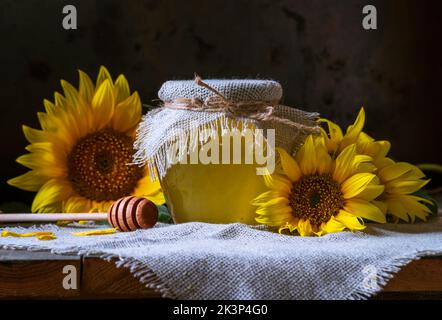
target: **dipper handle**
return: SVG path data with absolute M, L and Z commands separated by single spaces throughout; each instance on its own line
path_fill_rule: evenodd
M 158 219 L 158 209 L 156 205 L 149 200 L 141 197 L 130 196 L 116 200 L 110 207 L 108 213 L 66 213 L 44 214 L 0 214 L 0 223 L 21 222 L 45 222 L 68 221 L 79 221 L 84 220 L 103 221 L 107 220 L 115 228 L 121 231 L 132 231 L 138 229 L 144 229 L 153 227 L 156 223 Z
M 13 222 L 45 222 L 68 221 L 79 221 L 83 220 L 104 221 L 109 217 L 107 213 L 65 213 L 41 214 L 19 214 L 21 213 L 13 214 L 5 214 L 1 213 L 0 216 L 0 223 Z

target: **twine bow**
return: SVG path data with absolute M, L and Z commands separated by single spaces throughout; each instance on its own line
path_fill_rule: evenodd
M 259 121 L 270 121 L 284 124 L 310 133 L 314 133 L 318 131 L 318 128 L 301 124 L 293 121 L 289 119 L 283 118 L 273 115 L 275 108 L 278 104 L 279 101 L 263 101 L 259 100 L 255 101 L 243 101 L 235 102 L 228 99 L 217 90 L 203 81 L 196 73 L 194 81 L 197 85 L 205 88 L 214 93 L 215 95 L 207 98 L 204 101 L 198 98 L 178 98 L 170 102 L 165 102 L 163 106 L 164 108 L 202 112 L 223 112 L 230 117 L 239 118 L 246 118 Z

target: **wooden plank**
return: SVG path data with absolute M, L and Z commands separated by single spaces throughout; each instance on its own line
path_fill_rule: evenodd
M 442 257 L 436 257 L 432 258 L 423 258 L 412 262 L 401 269 L 389 282 L 383 291 L 386 292 L 440 292 L 442 295 Z
M 137 279 L 131 274 L 129 269 L 122 267 L 118 269 L 113 261 L 109 262 L 98 258 L 85 257 L 83 260 L 83 268 L 81 288 L 82 288 L 82 297 L 119 298 L 161 298 L 160 294 L 152 289 L 148 289 Z
M 81 257 L 76 256 L 63 256 L 44 253 L 0 250 L 0 298 L 4 299 L 31 298 L 72 298 L 80 296 Z M 63 287 L 63 279 L 68 275 L 62 272 L 66 265 L 74 266 L 76 272 L 77 288 L 68 290 Z
M 53 298 L 86 298 L 160 298 L 160 294 L 152 289 L 148 289 L 131 274 L 128 268 L 117 268 L 113 261 L 109 262 L 96 257 L 83 258 L 76 256 L 63 256 L 45 253 L 0 250 L 0 298 L 36 298 L 40 299 Z M 434 299 L 442 299 L 442 256 L 414 261 L 402 269 L 387 285 L 382 292 L 374 299 L 403 299 L 424 297 Z M 66 275 L 62 269 L 67 265 L 73 265 L 77 271 L 77 290 L 67 290 L 63 288 L 63 279 Z
M 82 258 L 79 256 L 59 255 L 46 252 L 37 252 L 17 250 L 4 250 L 0 249 L 0 262 L 21 261 L 40 261 L 63 260 L 79 260 Z

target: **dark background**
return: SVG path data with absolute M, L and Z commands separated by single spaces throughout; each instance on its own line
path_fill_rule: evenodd
M 28 170 L 15 163 L 15 158 L 24 153 L 26 143 L 21 130 L 22 123 L 38 127 L 36 112 L 43 111 L 43 98 L 52 99 L 54 91 L 60 91 L 59 79 L 64 79 L 77 85 L 77 69 L 82 69 L 94 78 L 100 65 L 105 65 L 114 76 L 124 72 L 133 90 L 138 90 L 144 103 L 150 103 L 165 80 L 191 78 L 196 71 L 205 78 L 216 77 L 272 78 L 280 81 L 285 89 L 284 103 L 303 109 L 318 112 L 344 126 L 353 121 L 361 105 L 366 106 L 367 118 L 366 131 L 377 138 L 391 140 L 393 158 L 415 163 L 442 162 L 440 147 L 440 124 L 442 92 L 442 54 L 439 43 L 442 39 L 441 1 L 399 0 L 393 1 L 345 0 L 265 0 L 123 1 L 80 1 L 2 0 L 0 4 L 1 118 L 0 202 L 32 199 L 33 194 L 8 187 L 4 181 Z M 366 31 L 361 26 L 363 5 L 376 5 L 378 13 L 378 30 Z M 74 4 L 78 11 L 78 29 L 67 31 L 62 28 L 62 7 L 68 4 Z

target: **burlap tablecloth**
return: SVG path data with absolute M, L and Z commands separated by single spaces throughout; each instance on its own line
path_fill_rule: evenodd
M 117 265 L 130 268 L 133 274 L 149 287 L 159 290 L 165 297 L 184 299 L 365 299 L 377 293 L 400 268 L 415 259 L 425 256 L 442 254 L 442 217 L 433 217 L 429 223 L 376 225 L 371 223 L 364 232 L 345 232 L 318 237 L 304 237 L 280 235 L 263 229 L 240 224 L 220 225 L 200 223 L 190 223 L 175 225 L 160 224 L 154 229 L 100 236 L 76 237 L 70 234 L 81 229 L 104 228 L 100 226 L 57 227 L 53 224 L 27 228 L 1 228 L 10 231 L 21 232 L 37 230 L 55 231 L 57 240 L 43 241 L 32 238 L 18 238 L 6 237 L 0 238 L 0 247 L 12 249 L 46 251 L 61 254 L 99 255 L 105 259 L 117 258 Z

